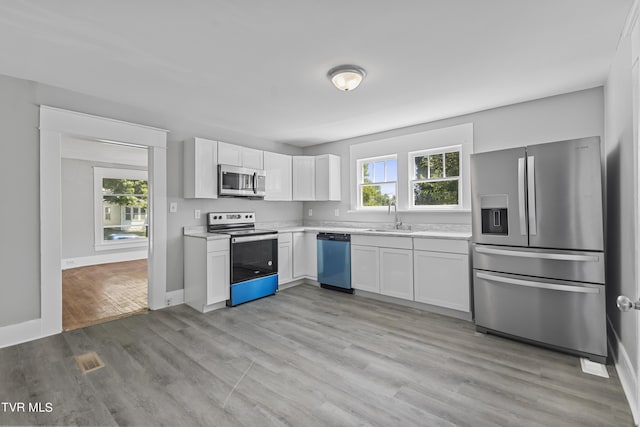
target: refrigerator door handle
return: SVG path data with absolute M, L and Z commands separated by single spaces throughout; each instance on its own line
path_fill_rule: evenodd
M 598 288 L 581 286 L 574 286 L 541 282 L 504 277 L 480 272 L 476 272 L 476 277 L 490 281 L 520 286 L 544 289 L 575 293 L 580 293 L 597 294 L 600 292 Z
M 564 254 L 546 253 L 531 252 L 515 251 L 499 249 L 488 248 L 476 246 L 475 250 L 479 253 L 509 256 L 513 257 L 530 258 L 551 260 L 566 261 L 591 262 L 598 262 L 600 258 L 596 255 Z
M 520 157 L 522 158 L 518 158 L 518 209 L 520 229 L 520 235 L 527 235 L 526 222 L 525 197 L 525 161 L 524 157 Z
M 536 201 L 535 171 L 535 160 L 534 156 L 528 156 L 527 161 L 527 176 L 528 198 L 529 227 L 529 235 L 537 235 Z

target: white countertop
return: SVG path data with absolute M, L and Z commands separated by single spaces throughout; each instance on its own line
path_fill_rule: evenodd
M 423 238 L 439 238 L 446 239 L 469 240 L 472 236 L 471 232 L 443 231 L 416 231 L 406 232 L 389 229 L 389 231 L 378 231 L 370 229 L 354 228 L 328 227 L 316 226 L 297 226 L 293 227 L 288 227 L 277 229 L 279 233 L 290 232 L 299 232 L 303 231 L 316 232 L 330 232 L 350 234 L 369 235 L 402 237 Z
M 203 232 L 186 232 L 185 231 L 184 236 L 199 238 L 202 238 L 208 240 L 215 240 L 230 239 L 230 235 L 223 234 L 217 233 L 209 233 L 205 231 Z
M 464 240 L 470 240 L 471 236 L 471 232 L 446 231 L 398 231 L 391 229 L 387 231 L 382 231 L 370 229 L 337 227 L 313 226 L 294 226 L 274 229 L 280 233 L 291 232 L 329 232 L 349 234 L 385 236 L 420 238 L 434 238 Z M 201 238 L 209 240 L 230 239 L 229 235 L 214 233 L 209 233 L 205 231 L 186 231 L 183 236 Z

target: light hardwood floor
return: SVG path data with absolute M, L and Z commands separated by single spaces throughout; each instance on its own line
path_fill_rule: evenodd
M 0 413 L 0 424 L 160 425 L 262 426 L 266 425 L 317 426 L 333 425 L 420 426 L 632 426 L 632 418 L 615 371 L 609 367 L 612 378 L 606 379 L 581 373 L 578 358 L 489 335 L 476 334 L 472 323 L 303 284 L 250 303 L 201 315 L 184 305 L 100 324 L 0 350 L 0 402 L 52 402 L 52 414 Z M 72 356 L 95 350 L 107 366 L 87 374 L 80 374 Z
M 147 259 L 140 260 L 112 263 L 81 267 L 64 270 L 62 274 L 63 306 L 63 330 L 71 330 L 146 311 L 148 302 Z

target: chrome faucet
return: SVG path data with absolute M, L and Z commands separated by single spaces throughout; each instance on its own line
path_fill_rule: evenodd
M 391 206 L 393 206 L 394 210 L 394 229 L 401 229 L 402 227 L 402 222 L 397 213 L 397 207 L 396 203 L 390 200 L 388 206 L 388 215 L 390 215 L 391 211 Z

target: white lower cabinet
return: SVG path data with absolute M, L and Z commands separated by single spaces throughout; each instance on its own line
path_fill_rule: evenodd
M 352 288 L 375 293 L 380 293 L 379 258 L 379 248 L 370 246 L 356 245 L 351 245 L 351 274 Z
M 305 232 L 304 241 L 305 247 L 304 252 L 305 250 L 306 263 L 306 276 L 314 280 L 317 280 L 317 232 Z
M 313 232 L 301 232 L 292 232 L 293 242 L 292 248 L 293 250 L 293 278 L 294 280 L 306 277 L 315 280 L 317 279 L 317 246 L 316 237 L 317 233 Z
M 470 287 L 468 242 L 460 241 L 436 239 L 415 239 L 414 262 L 415 294 L 415 301 L 465 312 L 470 312 Z
M 304 232 L 293 232 L 292 235 L 293 263 L 293 278 L 296 279 L 302 278 L 306 272 L 306 266 L 305 245 Z
M 283 284 L 293 280 L 293 246 L 292 233 L 280 233 L 278 237 L 278 283 Z
M 412 250 L 406 249 L 384 248 L 379 248 L 380 280 L 380 294 L 403 299 L 413 300 L 414 296 L 413 281 L 413 263 Z
M 230 298 L 230 252 L 228 239 L 212 240 L 196 237 L 184 236 L 184 298 L 186 304 L 201 312 L 206 312 L 219 307 Z
M 227 250 L 222 250 L 207 252 L 207 289 L 206 300 L 208 305 L 225 301 L 230 298 L 230 252 L 228 248 Z
M 352 287 L 357 290 L 361 290 L 413 301 L 413 273 L 412 238 L 406 237 L 390 237 L 367 235 L 352 235 L 351 265 L 352 271 Z

